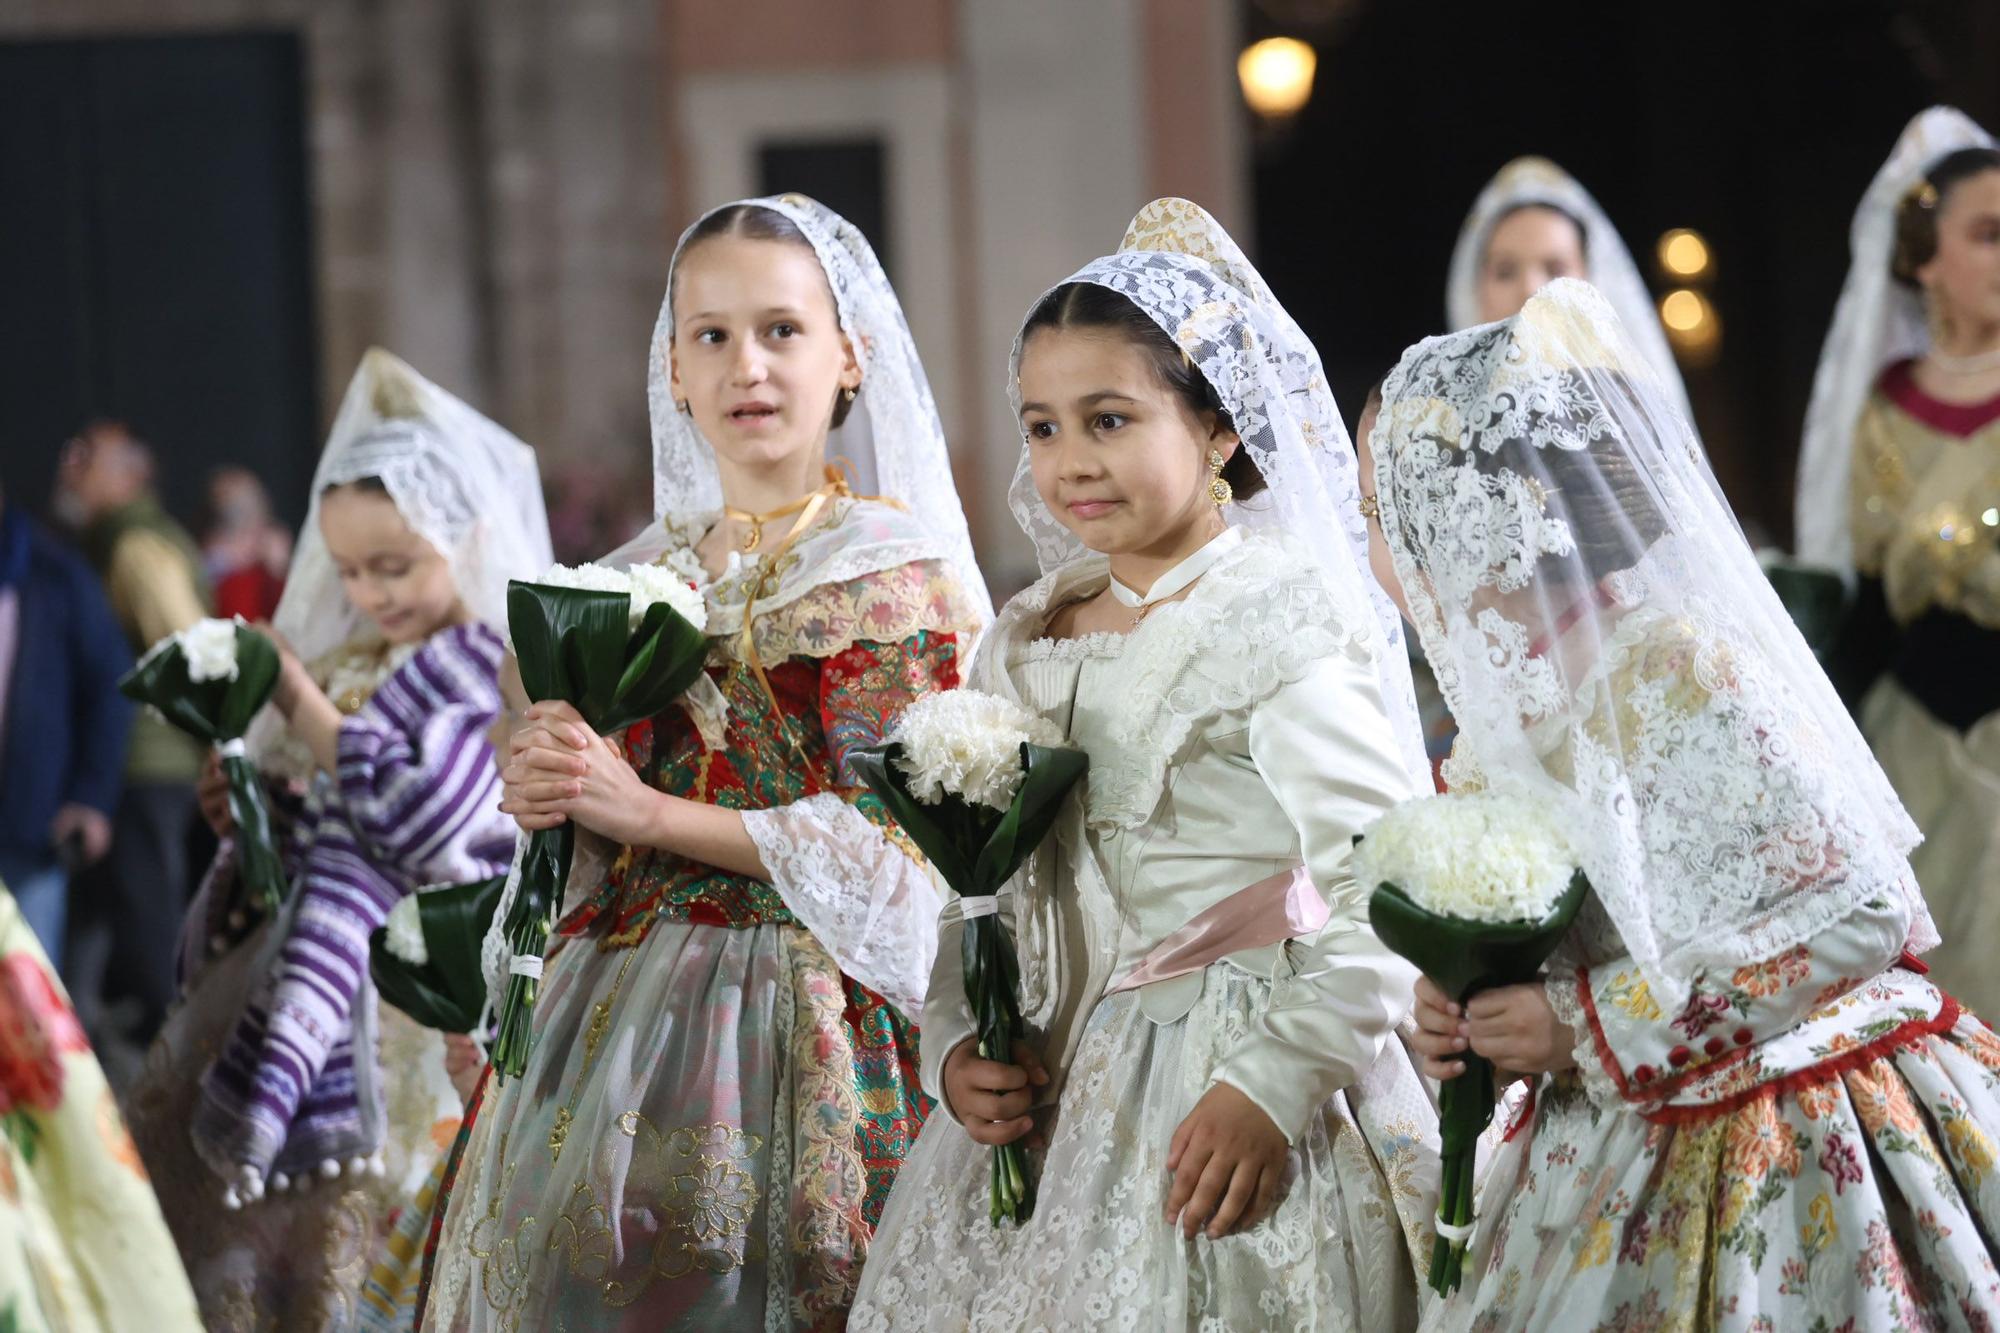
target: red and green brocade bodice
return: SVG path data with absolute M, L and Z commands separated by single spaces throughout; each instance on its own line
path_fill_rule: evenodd
M 712 638 L 708 673 L 728 705 L 721 746 L 710 746 L 688 709 L 679 704 L 624 733 L 625 754 L 643 780 L 669 794 L 738 811 L 768 809 L 824 793 L 838 794 L 874 823 L 903 854 L 918 855 L 848 766 L 856 750 L 880 743 L 900 712 L 921 694 L 958 685 L 968 628 L 958 584 L 939 562 L 923 560 L 817 588 L 756 622 L 758 650 L 770 693 L 743 654 L 739 635 Z M 626 847 L 593 895 L 573 909 L 558 928 L 565 937 L 593 937 L 601 951 L 630 947 L 642 940 L 653 921 L 666 918 L 734 928 L 797 922 L 773 886 L 656 848 Z

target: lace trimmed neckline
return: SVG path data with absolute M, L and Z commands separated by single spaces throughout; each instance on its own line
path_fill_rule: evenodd
M 1131 635 L 1113 631 L 1099 631 L 1068 638 L 1040 637 L 1021 644 L 1015 659 L 1017 663 L 1044 661 L 1063 661 L 1118 657 L 1122 655 Z

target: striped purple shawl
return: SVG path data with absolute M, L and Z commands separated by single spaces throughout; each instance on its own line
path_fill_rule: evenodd
M 492 629 L 476 623 L 440 631 L 383 682 L 363 707 L 340 725 L 337 782 L 321 774 L 294 843 L 293 890 L 282 947 L 206 1076 L 192 1131 L 198 1154 L 231 1184 L 247 1166 L 262 1176 L 307 1174 L 327 1163 L 372 1158 L 382 1146 L 385 1103 L 374 1035 L 376 997 L 368 976 L 369 938 L 398 899 L 426 884 L 472 880 L 504 872 L 513 846 L 514 824 L 497 810 L 500 782 L 488 733 L 502 706 L 496 677 L 505 645 Z

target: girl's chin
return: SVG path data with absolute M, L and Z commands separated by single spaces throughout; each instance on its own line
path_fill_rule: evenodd
M 1078 523 L 1066 523 L 1065 527 L 1085 548 L 1095 554 L 1110 556 L 1124 555 L 1142 547 L 1145 543 L 1135 543 L 1120 533 L 1102 524 Z
M 725 427 L 716 439 L 710 441 L 718 455 L 736 466 L 750 468 L 772 467 L 798 459 L 802 454 L 824 448 L 819 438 L 793 438 L 759 430 L 743 432 Z
M 446 623 L 442 618 L 434 625 L 428 617 L 411 614 L 389 620 L 378 619 L 374 622 L 378 632 L 389 645 L 398 646 L 425 641 Z

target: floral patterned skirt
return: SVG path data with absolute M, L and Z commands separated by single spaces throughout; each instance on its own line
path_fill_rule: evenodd
M 885 1005 L 848 981 L 808 931 L 770 923 L 742 929 L 659 919 L 632 948 L 601 953 L 587 937 L 571 940 L 550 959 L 537 1009 L 535 1043 L 524 1078 L 488 1085 L 443 1217 L 424 1327 L 429 1330 L 837 1329 L 846 1316 L 881 1201 L 917 1127 L 913 1036 Z
M 1661 1124 L 1592 1103 L 1573 1074 L 1543 1081 L 1532 1125 L 1507 1144 L 1487 1177 L 1464 1288 L 1433 1313 L 1432 1326 L 1457 1330 L 1732 1330 L 1987 1329 L 2000 1317 L 2000 1172 L 1994 1135 L 2000 1128 L 2000 1039 L 1968 1014 L 1955 1027 L 1818 1081 L 1774 1086 L 1736 1109 L 1700 1120 Z
M 1251 1032 L 1271 985 L 1226 965 L 1216 965 L 1195 1008 L 1178 1021 L 1158 1025 L 1145 1015 L 1137 992 L 1110 996 L 1096 1005 L 1062 1087 L 1045 1152 L 1030 1153 L 1039 1184 L 1035 1211 L 1020 1228 L 989 1222 L 989 1152 L 942 1113 L 933 1117 L 899 1179 L 864 1279 L 851 1328 L 867 1333 L 996 1330 L 1395 1330 L 1415 1327 L 1419 1299 L 1413 1252 L 1427 1256 L 1437 1176 L 1436 1112 L 1404 1047 L 1394 1041 L 1363 1083 L 1328 1100 L 1294 1145 L 1292 1174 L 1275 1213 L 1247 1231 L 1217 1240 L 1184 1238 L 1163 1217 L 1169 1183 L 1166 1161 L 1173 1133 L 1209 1085 L 1213 1068 Z
M 18 1333 L 116 1333 L 136 1329 L 157 1333 L 191 1333 L 200 1327 L 195 1301 L 136 1151 L 74 1012 L 12 897 L 0 887 L 0 1327 Z

